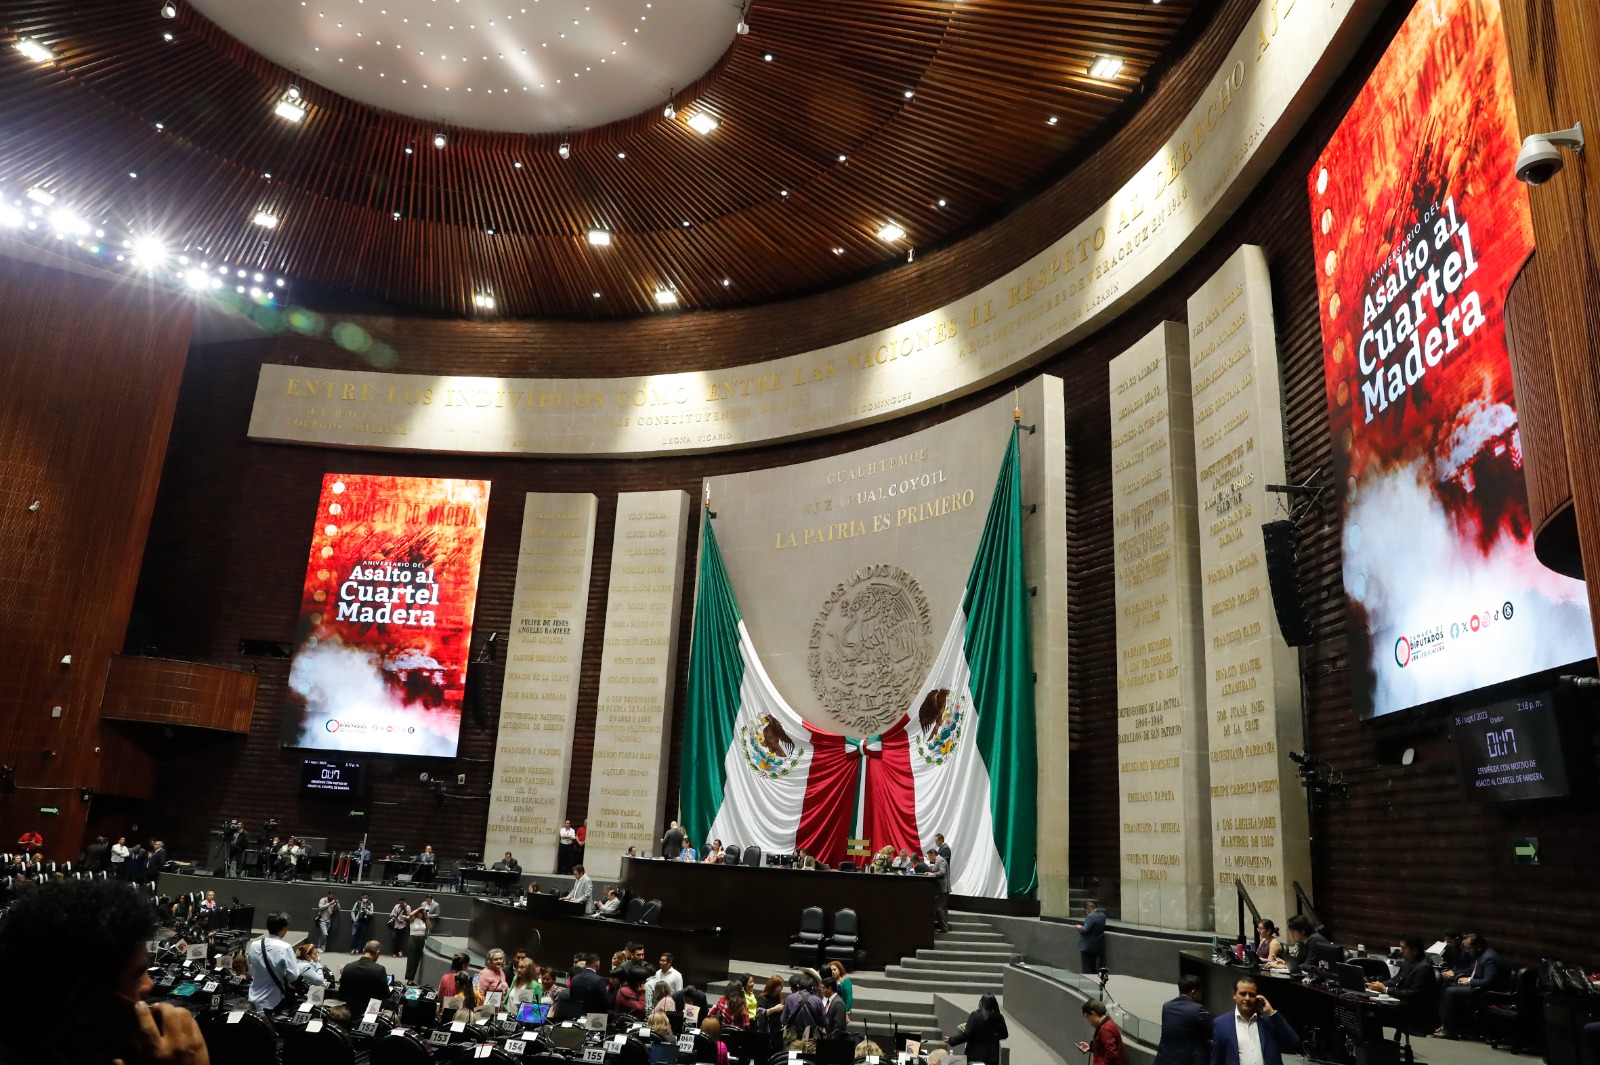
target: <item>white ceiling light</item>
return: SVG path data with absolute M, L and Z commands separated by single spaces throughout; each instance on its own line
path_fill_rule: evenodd
M 590 245 L 597 246 L 609 246 L 611 243 L 611 235 L 609 231 L 599 228 L 595 228 L 588 231 L 587 238 Z
M 300 92 L 296 86 L 290 86 L 280 97 L 275 106 L 274 113 L 279 117 L 291 122 L 298 123 L 302 121 L 306 114 L 306 109 L 300 98 Z
M 693 115 L 688 121 L 689 127 L 703 136 L 708 135 L 719 127 L 720 122 L 716 118 L 706 112 L 702 111 Z
M 20 209 L 10 204 L 0 203 L 0 227 L 13 228 L 21 226 L 27 218 Z
M 279 220 L 277 216 L 265 210 L 256 212 L 251 221 L 257 225 L 267 229 L 274 229 L 279 225 Z
M 163 18 L 172 19 L 176 17 L 177 12 L 176 5 L 170 2 L 162 4 L 160 9 L 160 13 Z
M 1057 116 L 1050 116 L 1048 120 L 1048 124 L 1052 126 L 1057 125 L 1059 120 Z
M 90 226 L 68 209 L 60 208 L 51 213 L 50 218 L 51 225 L 58 236 L 84 236 L 90 232 Z
M 162 241 L 156 236 L 147 236 L 135 238 L 132 244 L 133 259 L 136 264 L 147 270 L 155 270 L 164 264 L 168 256 L 168 252 Z
M 23 37 L 18 40 L 15 45 L 15 49 L 31 60 L 42 64 L 51 62 L 56 58 L 53 51 L 33 38 Z
M 670 97 L 667 101 L 663 110 L 663 117 L 669 121 L 675 120 L 677 111 Z
M 894 222 L 890 221 L 877 231 L 877 236 L 882 240 L 890 242 L 896 241 L 901 239 L 906 236 L 906 231 L 900 226 Z
M 678 302 L 678 295 L 672 290 L 663 288 L 655 291 L 654 297 L 658 305 L 665 307 L 670 306 L 675 306 Z
M 906 89 L 903 94 L 905 99 L 912 99 L 915 95 L 915 91 L 911 89 Z
M 558 154 L 561 159 L 565 160 L 569 158 L 571 153 L 571 147 L 569 143 L 563 142 L 558 146 Z
M 484 292 L 485 293 L 475 293 L 473 297 L 473 302 L 475 307 L 481 310 L 491 311 L 495 309 L 496 304 L 492 294 Z
M 207 273 L 198 269 L 191 269 L 184 276 L 185 283 L 192 289 L 201 290 L 210 287 L 211 279 Z
M 26 195 L 27 199 L 44 206 L 51 206 L 55 201 L 55 196 L 42 188 L 36 187 L 32 187 L 27 190 Z
M 436 133 L 433 138 L 433 146 L 437 149 L 441 149 L 446 148 L 447 140 L 444 134 L 440 133 Z
M 1088 70 L 1090 76 L 1098 79 L 1107 80 L 1114 78 L 1123 67 L 1123 60 L 1119 57 L 1103 55 L 1095 58 Z

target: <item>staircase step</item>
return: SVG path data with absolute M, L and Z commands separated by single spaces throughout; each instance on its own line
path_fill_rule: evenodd
M 1010 963 L 1007 957 L 998 955 L 974 955 L 957 961 L 929 959 L 919 957 L 903 958 L 898 964 L 898 969 L 909 970 L 930 971 L 943 973 L 962 972 L 1002 973 Z
M 980 994 L 986 992 L 998 992 L 1003 986 L 1003 977 L 999 974 L 988 976 L 981 974 L 968 975 L 956 973 L 939 976 L 917 972 L 911 975 L 885 975 L 872 974 L 870 984 L 865 977 L 856 979 L 857 986 L 902 991 L 920 991 L 930 994 Z
M 969 929 L 977 931 L 993 931 L 993 928 L 985 918 L 956 915 L 950 915 L 948 923 L 954 929 Z
M 966 960 L 1009 960 L 1016 953 L 1009 943 L 993 946 L 980 946 L 976 945 L 928 948 L 919 949 L 914 956 L 920 959 L 937 960 L 958 964 Z
M 858 1031 L 864 1022 L 871 1036 L 882 1045 L 884 1040 L 889 1039 L 896 1027 L 901 1032 L 915 1037 L 938 1035 L 939 1030 L 936 1018 L 932 1013 L 909 1013 L 897 1011 L 892 1012 L 858 1007 L 850 1015 L 852 1030 Z
M 969 930 L 964 929 L 934 934 L 937 943 L 956 942 L 976 942 L 1005 943 L 1009 942 L 1004 935 L 998 932 Z

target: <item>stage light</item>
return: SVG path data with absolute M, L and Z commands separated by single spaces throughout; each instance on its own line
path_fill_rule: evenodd
M 663 288 L 655 291 L 654 297 L 659 306 L 666 307 L 678 304 L 678 295 L 672 290 Z
M 1057 116 L 1050 116 L 1047 124 L 1053 126 L 1057 125 L 1059 120 Z
M 296 86 L 290 86 L 280 97 L 274 108 L 274 112 L 277 116 L 294 123 L 302 122 L 306 114 L 306 109 L 300 98 L 300 92 Z
M 90 232 L 89 225 L 69 210 L 62 208 L 52 212 L 50 216 L 50 222 L 58 236 L 83 236 Z
M 446 147 L 447 142 L 446 138 L 442 133 L 434 134 L 433 141 L 433 146 L 437 149 L 442 149 Z
M 843 163 L 847 162 L 848 156 L 844 153 L 840 153 L 837 158 L 838 163 L 844 164 Z
M 704 111 L 698 112 L 689 119 L 687 124 L 695 131 L 703 136 L 708 135 L 719 127 L 719 120 Z
M 890 221 L 877 231 L 877 236 L 882 240 L 890 242 L 896 241 L 901 239 L 906 235 L 906 231 L 896 223 Z
M 563 160 L 569 159 L 571 154 L 571 147 L 569 143 L 563 142 L 558 146 L 558 155 Z
M 670 98 L 664 107 L 663 114 L 664 118 L 669 121 L 675 120 L 677 112 Z
M 909 100 L 914 98 L 915 94 L 914 90 L 909 89 L 905 90 L 903 94 L 905 99 Z
M 43 189 L 38 187 L 32 187 L 27 190 L 25 194 L 27 199 L 44 206 L 51 206 L 55 201 L 55 196 Z
M 168 251 L 160 239 L 154 236 L 145 236 L 134 239 L 132 245 L 133 259 L 135 263 L 147 270 L 155 270 L 164 264 L 168 256 Z
M 203 271 L 196 269 L 185 272 L 184 279 L 189 288 L 202 291 L 210 286 L 211 277 Z
M 0 227 L 13 228 L 21 226 L 25 220 L 25 216 L 19 208 L 9 204 L 0 204 Z
M 496 303 L 492 295 L 488 293 L 475 293 L 473 297 L 474 306 L 481 310 L 491 311 L 495 309 Z
M 743 36 L 748 35 L 750 31 L 750 26 L 742 15 L 736 24 L 736 34 Z
M 54 52 L 46 46 L 31 38 L 24 37 L 19 39 L 15 45 L 16 50 L 35 62 L 43 64 L 51 62 L 56 58 Z
M 1089 67 L 1088 73 L 1093 77 L 1104 80 L 1115 78 L 1123 65 L 1123 60 L 1119 57 L 1103 55 L 1096 57 Z
M 279 218 L 275 215 L 267 211 L 263 210 L 256 212 L 252 219 L 253 223 L 267 229 L 275 229 L 279 223 Z
M 169 2 L 163 4 L 160 9 L 160 13 L 163 18 L 172 19 L 176 17 L 177 13 L 177 9 L 174 3 Z
M 594 246 L 609 246 L 611 243 L 611 236 L 610 232 L 603 229 L 590 229 L 587 235 L 588 243 Z

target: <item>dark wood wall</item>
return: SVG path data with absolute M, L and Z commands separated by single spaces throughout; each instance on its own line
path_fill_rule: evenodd
M 100 789 L 108 752 L 100 751 L 99 706 L 109 658 L 122 644 L 193 321 L 189 301 L 145 286 L 67 273 L 0 256 L 0 550 L 0 644 L 7 658 L 6 681 L 0 688 L 0 760 L 15 767 L 15 790 L 0 790 L 0 842 L 11 843 L 27 828 L 42 832 L 50 858 L 75 858 L 89 809 L 79 789 Z M 58 815 L 40 815 L 40 807 L 59 808 Z
M 258 365 L 264 361 L 358 368 L 362 361 L 317 338 L 287 335 L 268 341 L 195 351 L 188 367 L 139 595 L 140 612 L 161 652 L 235 663 L 239 638 L 290 640 L 320 476 L 330 470 L 486 477 L 494 482 L 476 626 L 477 643 L 508 624 L 522 492 L 594 491 L 601 501 L 568 812 L 583 815 L 615 497 L 625 490 L 680 488 L 698 500 L 701 477 L 840 454 L 938 422 L 982 403 L 1008 386 L 881 426 L 799 444 L 722 455 L 622 461 L 406 456 L 251 443 L 243 438 Z M 1450 925 L 1480 929 L 1525 959 L 1556 950 L 1571 958 L 1600 959 L 1600 928 L 1576 919 L 1600 894 L 1586 882 L 1585 838 L 1600 828 L 1600 818 L 1580 801 L 1484 808 L 1463 802 L 1440 716 L 1359 723 L 1350 709 L 1338 532 L 1330 510 L 1328 524 L 1312 525 L 1301 545 L 1302 575 L 1319 636 L 1307 653 L 1312 749 L 1345 773 L 1351 795 L 1318 813 L 1314 851 L 1316 891 L 1324 915 L 1345 941 L 1381 944 L 1413 926 L 1429 936 Z M 1407 9 L 1389 9 L 1339 86 L 1235 218 L 1173 280 L 1101 333 L 1045 364 L 1067 382 L 1071 696 L 1072 731 L 1072 874 L 1113 885 L 1118 874 L 1114 620 L 1107 362 L 1162 319 L 1183 319 L 1186 299 L 1242 242 L 1264 247 L 1273 279 L 1291 478 L 1301 480 L 1328 463 L 1329 451 L 1305 175 Z M 730 314 L 663 317 L 594 326 L 359 318 L 359 324 L 400 352 L 402 370 L 497 374 L 623 373 L 733 364 L 832 342 L 953 298 L 1038 248 L 1037 232 L 1058 233 L 1125 177 L 1183 110 L 1167 93 L 1197 92 L 1205 70 L 1179 64 L 1136 121 L 1088 165 L 962 248 L 827 296 Z M 487 727 L 465 724 L 460 759 L 449 766 L 378 758 L 377 802 L 364 822 L 296 798 L 295 754 L 276 745 L 285 665 L 257 659 L 261 682 L 252 734 L 176 750 L 162 763 L 162 819 L 182 848 L 197 848 L 217 817 L 282 818 L 298 831 L 347 839 L 369 826 L 378 841 L 432 842 L 448 855 L 477 848 L 482 839 L 500 669 L 492 670 Z M 415 778 L 420 770 L 467 773 L 469 784 L 437 806 Z M 1539 836 L 1545 863 L 1535 869 L 1511 865 L 1511 840 Z M 1593 736 L 1572 753 L 1575 777 L 1593 774 Z M 689 627 L 686 601 L 677 696 L 681 706 Z M 1215 21 L 1236 34 L 1241 5 L 1230 3 Z M 1193 52 L 1195 65 L 1218 62 L 1209 39 Z M 1412 767 L 1399 767 L 1398 752 L 1409 745 L 1419 753 Z M 678 765 L 673 762 L 668 803 L 675 804 Z

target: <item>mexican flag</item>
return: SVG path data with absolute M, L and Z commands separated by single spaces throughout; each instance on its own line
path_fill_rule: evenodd
M 806 724 L 772 686 L 740 615 L 709 518 L 704 518 L 684 736 L 681 817 L 692 840 L 759 846 L 768 854 L 803 850 L 828 864 L 837 864 L 852 833 L 868 838 L 874 851 L 886 845 L 922 853 L 943 833 L 952 850 L 952 892 L 988 897 L 1029 894 L 1036 885 L 1036 752 L 1028 588 L 1023 570 L 1018 430 L 1013 426 L 990 509 L 962 599 L 924 686 L 904 716 L 878 737 L 846 737 Z

